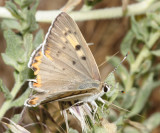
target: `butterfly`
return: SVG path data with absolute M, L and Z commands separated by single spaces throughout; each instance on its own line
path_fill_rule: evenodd
M 29 85 L 34 90 L 38 93 L 31 96 L 26 100 L 24 105 L 31 107 L 33 107 L 46 103 L 54 101 L 58 101 L 61 106 L 62 111 L 63 110 L 74 105 L 79 105 L 79 103 L 89 103 L 94 106 L 96 112 L 97 106 L 95 100 L 98 100 L 104 103 L 103 99 L 101 97 L 102 95 L 110 90 L 110 87 L 105 83 L 101 81 L 100 73 L 94 58 L 88 46 L 77 25 L 73 19 L 65 12 L 60 12 L 55 19 L 51 25 L 46 35 L 43 43 L 39 45 L 39 46 L 32 54 L 28 66 L 30 68 L 34 71 L 34 75 L 36 75 L 36 79 L 30 80 Z

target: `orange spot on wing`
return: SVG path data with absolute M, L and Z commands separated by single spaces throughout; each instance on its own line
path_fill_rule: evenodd
M 33 105 L 37 104 L 37 100 L 40 98 L 37 97 L 35 97 L 33 98 L 27 102 L 31 105 Z
M 41 87 L 41 84 L 39 83 L 33 83 L 33 86 L 36 87 Z
M 53 60 L 51 56 L 48 54 L 50 54 L 50 50 L 48 49 L 49 50 L 45 50 L 45 53 L 46 57 L 50 59 L 51 60 Z
M 41 65 L 42 54 L 41 50 L 39 53 L 38 51 L 38 57 L 37 55 L 34 59 L 36 62 L 32 64 L 33 69 L 35 69 L 34 74 L 37 75 L 40 69 L 39 68 L 40 63 Z
M 36 77 L 37 82 L 34 82 L 33 85 L 35 87 L 41 87 L 42 86 L 41 81 L 41 76 L 39 75 L 37 75 L 37 79 Z
M 37 83 L 41 83 L 41 76 L 39 75 L 37 75 L 37 79 L 36 77 L 37 81 Z
M 37 75 L 40 69 L 38 67 L 35 72 L 34 70 L 34 75 Z

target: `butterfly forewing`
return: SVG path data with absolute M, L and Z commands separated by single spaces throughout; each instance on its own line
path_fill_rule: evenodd
M 34 74 L 37 75 L 36 80 L 37 81 L 33 80 L 30 84 L 32 88 L 41 93 L 36 94 L 32 96 L 27 100 L 26 104 L 33 106 L 45 101 L 49 102 L 50 101 L 58 100 L 63 99 L 69 99 L 73 97 L 76 99 L 76 96 L 86 94 L 90 95 L 93 91 L 98 89 L 100 85 L 100 78 L 99 71 L 93 56 L 76 24 L 66 13 L 62 12 L 57 17 L 51 26 L 47 34 L 46 38 L 44 42 L 32 55 L 29 65 L 34 71 Z
M 50 50 L 56 49 L 55 48 L 56 46 L 59 47 L 62 52 L 65 53 L 65 51 L 69 54 L 69 56 L 77 58 L 72 60 L 67 61 L 68 65 L 70 63 L 75 64 L 71 66 L 76 68 L 92 78 L 97 80 L 101 80 L 100 79 L 99 71 L 93 56 L 90 50 L 87 45 L 85 40 L 82 35 L 77 25 L 70 17 L 70 16 L 63 12 L 56 18 L 56 19 L 54 22 L 49 34 L 45 45 L 44 46 L 45 48 L 43 49 L 48 49 L 46 48 L 52 47 L 52 49 L 50 48 Z M 54 52 L 50 52 L 50 55 L 58 55 L 54 57 L 57 58 L 61 58 L 60 55 L 60 53 L 58 54 Z M 65 54 L 65 58 L 67 58 L 67 55 Z M 57 52 L 59 52 L 58 49 Z

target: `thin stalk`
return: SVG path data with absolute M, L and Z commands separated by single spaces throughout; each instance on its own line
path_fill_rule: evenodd
M 115 7 L 111 8 L 98 9 L 92 10 L 85 10 L 75 11 L 69 12 L 69 13 L 74 20 L 79 21 L 91 20 L 104 19 L 108 19 L 119 18 L 124 16 L 124 13 L 122 7 Z M 149 11 L 154 11 L 160 8 L 160 2 L 152 3 L 156 1 L 157 0 L 144 0 L 144 1 L 137 3 L 129 5 L 128 4 L 127 11 L 125 14 L 125 16 L 130 16 L 134 15 L 143 14 Z M 59 10 L 53 10 L 45 11 L 39 10 L 38 12 L 37 10 L 35 17 L 37 22 L 44 22 L 48 23 L 52 22 L 55 17 L 56 17 Z M 14 19 L 14 18 L 6 8 L 2 7 L 0 7 L 0 18 L 9 18 Z
M 13 88 L 11 92 L 12 98 L 8 100 L 5 101 L 1 107 L 0 112 L 0 118 L 1 120 L 4 115 L 5 115 L 6 111 L 8 111 L 12 106 L 12 102 L 14 99 L 16 95 L 21 87 L 23 83 L 21 82 L 20 81 L 20 73 L 18 76 L 18 79 L 17 79 Z

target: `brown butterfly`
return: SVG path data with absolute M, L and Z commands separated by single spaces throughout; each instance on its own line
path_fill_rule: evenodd
M 86 102 L 90 102 L 91 104 L 96 106 L 95 100 L 98 99 L 102 101 L 101 96 L 109 90 L 109 86 L 106 84 L 101 82 L 101 80 L 98 68 L 94 58 L 88 46 L 77 25 L 69 15 L 65 12 L 61 12 L 55 19 L 50 27 L 48 32 L 43 43 L 32 53 L 28 66 L 34 71 L 34 75 L 36 75 L 36 80 L 30 81 L 30 87 L 37 91 L 37 94 L 33 95 L 28 99 L 26 100 L 25 104 L 26 106 L 35 107 L 41 103 L 45 103 L 53 101 L 75 101 Z

